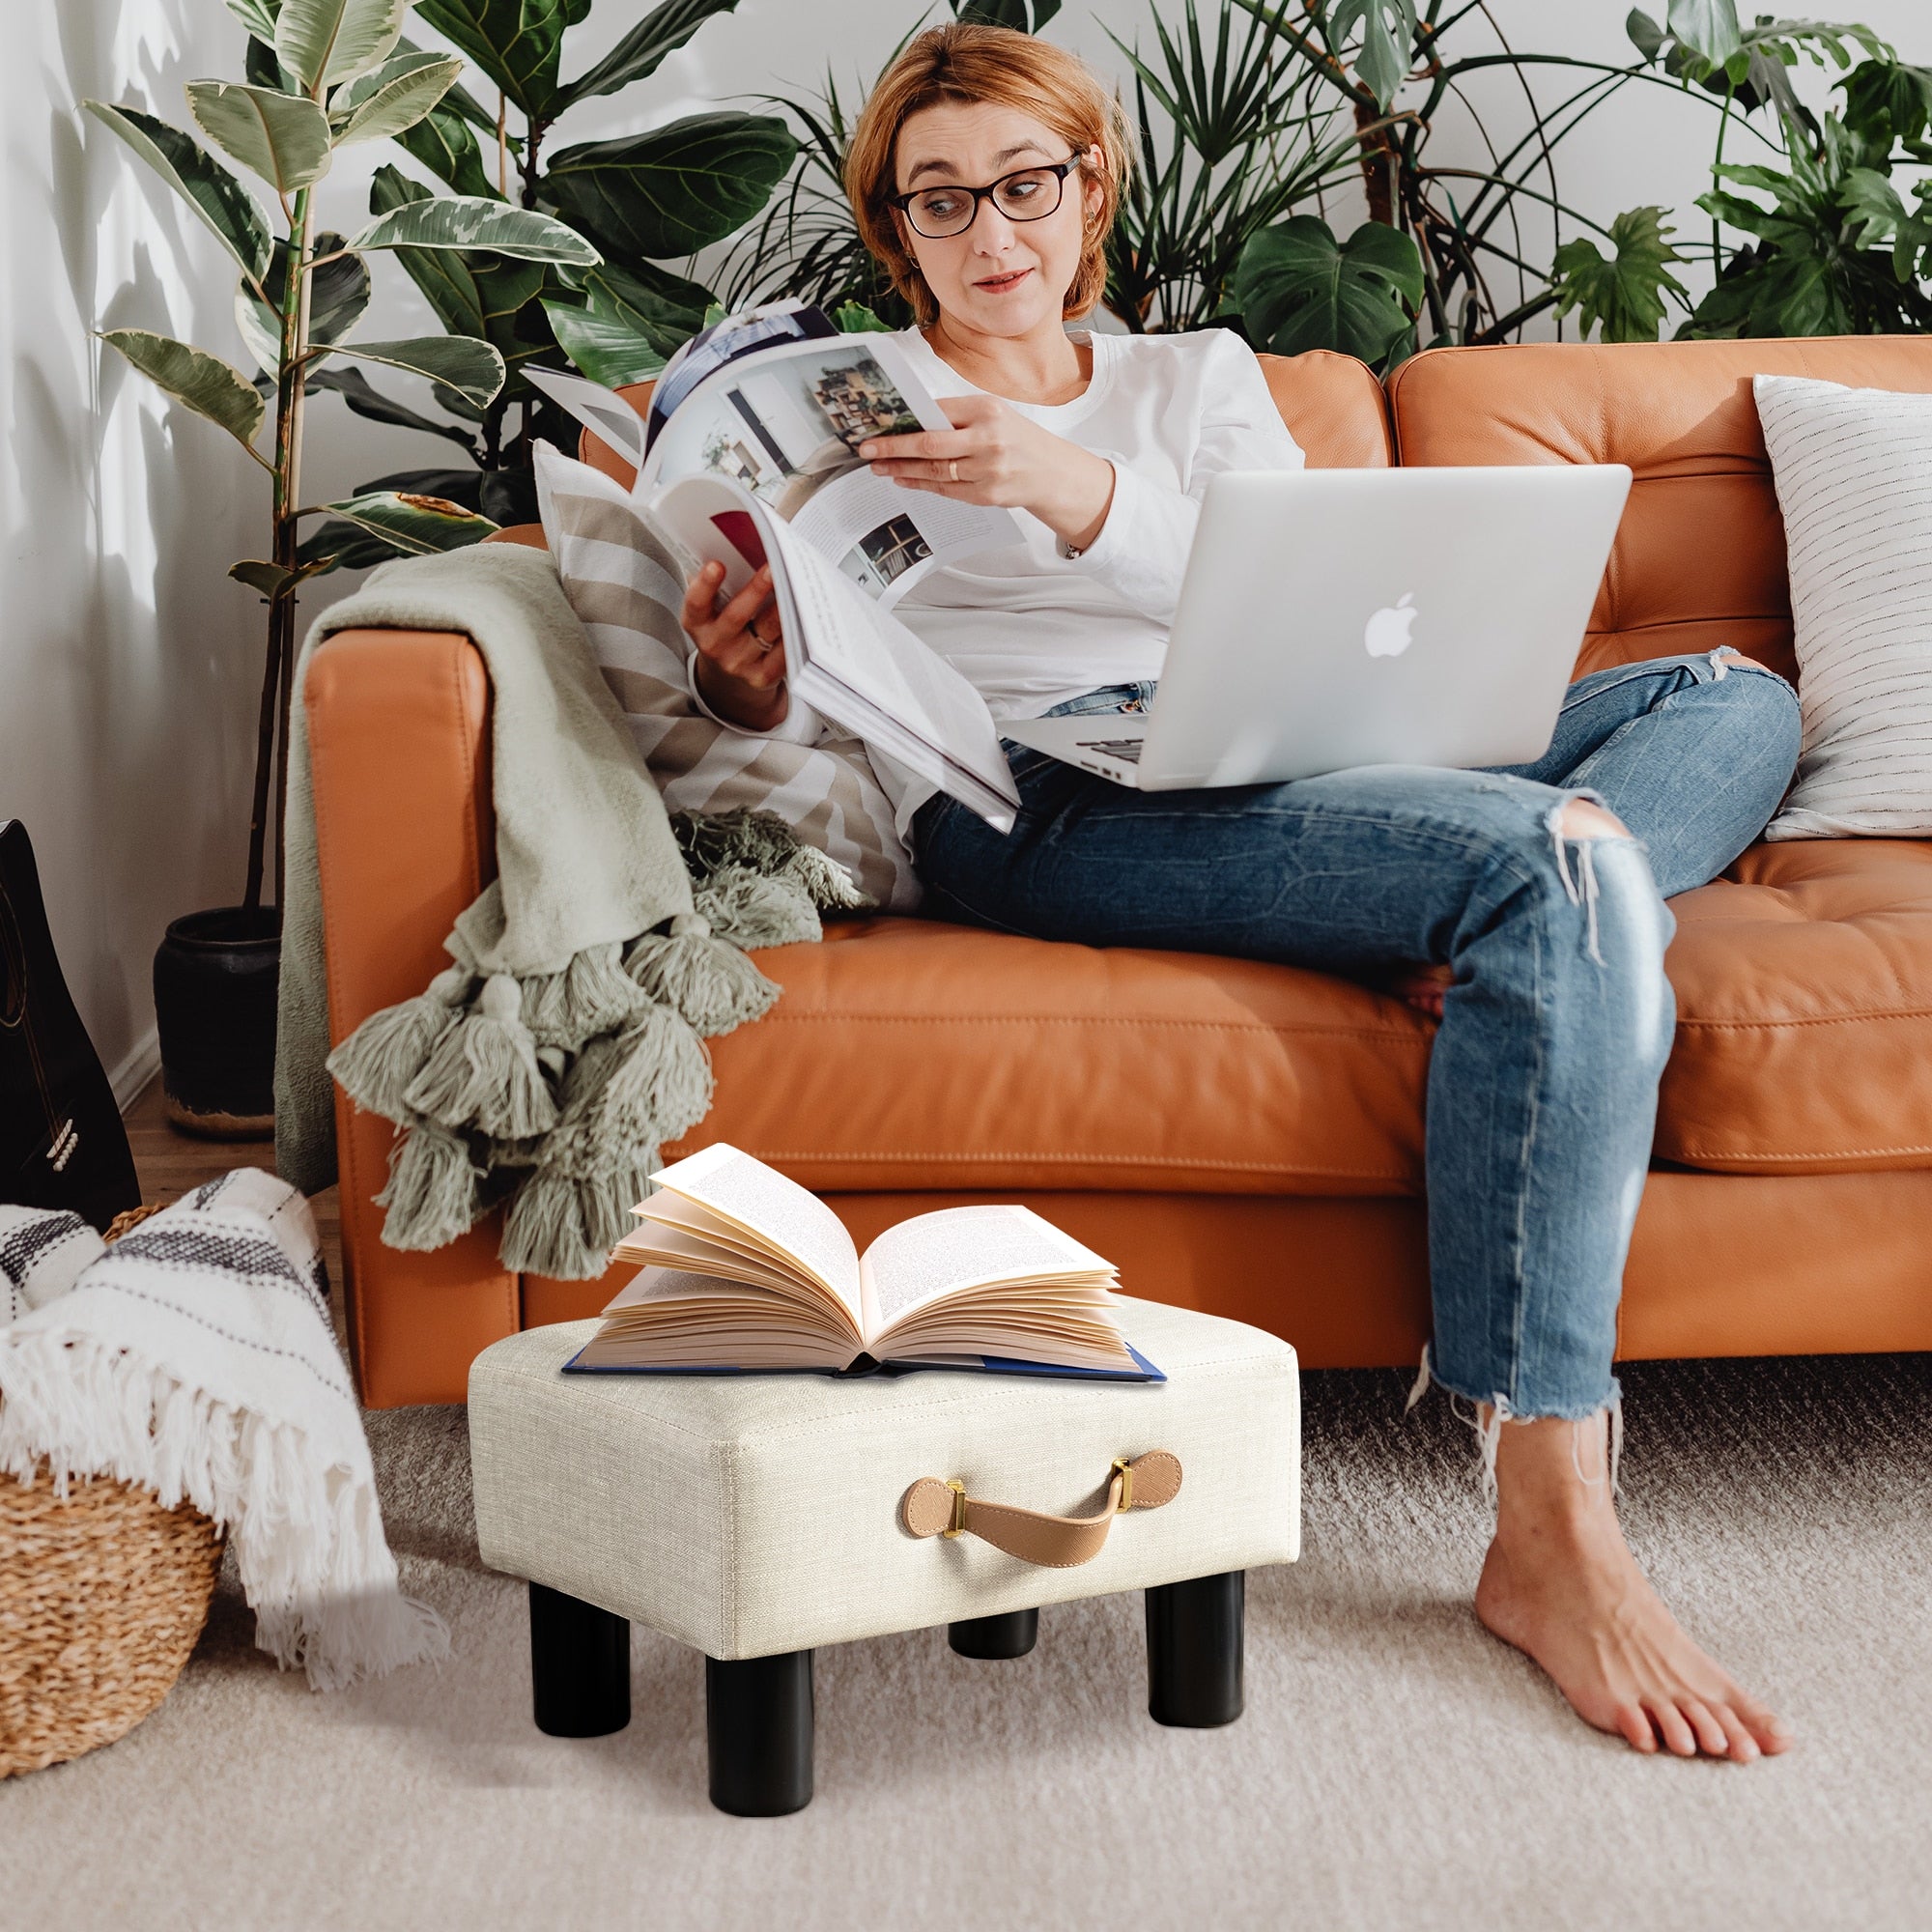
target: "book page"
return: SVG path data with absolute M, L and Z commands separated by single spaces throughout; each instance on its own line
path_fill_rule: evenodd
M 849 1234 L 834 1211 L 804 1187 L 727 1144 L 718 1143 L 653 1175 L 654 1185 L 687 1197 L 772 1243 L 837 1299 L 849 1314 L 855 1332 L 864 1333 L 858 1255 Z
M 986 1205 L 945 1209 L 912 1218 L 885 1232 L 870 1244 L 861 1262 L 869 1340 L 879 1340 L 895 1325 L 938 1297 L 979 1285 L 1068 1278 L 1111 1281 L 1115 1271 L 1109 1263 L 1028 1208 L 1019 1206 Z
M 836 1321 L 834 1309 L 808 1307 L 699 1275 L 660 1267 L 642 1269 L 605 1308 L 603 1324 L 578 1358 L 586 1365 L 610 1368 L 786 1367 L 845 1367 L 859 1353 L 858 1341 Z

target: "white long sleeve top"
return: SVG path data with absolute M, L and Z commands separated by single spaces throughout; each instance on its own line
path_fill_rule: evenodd
M 1078 557 L 1068 557 L 1050 527 L 1022 510 L 1023 541 L 933 572 L 896 605 L 895 615 L 976 685 L 997 720 L 1035 717 L 1098 687 L 1158 678 L 1207 482 L 1220 472 L 1301 469 L 1304 455 L 1281 420 L 1254 353 L 1230 330 L 1210 329 L 1182 335 L 1075 335 L 1092 346 L 1092 379 L 1082 395 L 1063 405 L 1009 404 L 1022 414 L 1111 462 L 1116 479 L 1111 505 L 1098 538 Z M 936 397 L 977 392 L 912 329 L 895 336 Z M 903 832 L 932 787 L 875 759 Z M 826 728 L 812 709 L 795 699 L 774 736 L 812 743 Z

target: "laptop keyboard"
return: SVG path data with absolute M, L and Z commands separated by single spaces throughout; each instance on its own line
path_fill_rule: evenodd
M 1077 741 L 1078 748 L 1094 750 L 1123 762 L 1137 765 L 1140 761 L 1144 738 Z

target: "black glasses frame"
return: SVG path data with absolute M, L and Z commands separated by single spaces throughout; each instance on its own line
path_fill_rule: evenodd
M 1085 157 L 1084 150 L 1059 163 L 1034 164 L 1012 170 L 985 186 L 972 187 L 962 184 L 937 184 L 889 197 L 888 205 L 899 211 L 922 240 L 956 239 L 974 227 L 981 202 L 992 199 L 1002 187 L 1021 175 L 1054 174 L 1061 189 L 1052 207 L 1032 214 L 1014 214 L 1001 211 L 1009 221 L 1026 222 L 1043 219 L 1058 212 L 1063 202 L 1066 177 Z M 930 235 L 921 228 L 911 213 L 911 204 L 923 195 L 948 192 L 964 193 L 972 197 L 972 210 L 965 223 L 941 235 Z

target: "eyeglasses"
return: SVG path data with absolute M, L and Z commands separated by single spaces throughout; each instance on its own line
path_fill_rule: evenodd
M 1021 222 L 1041 219 L 1055 213 L 1062 202 L 1065 178 L 1079 163 L 1081 156 L 1076 154 L 1063 162 L 1014 171 L 986 186 L 944 185 L 926 187 L 889 198 L 889 205 L 903 212 L 915 232 L 925 239 L 948 239 L 961 235 L 973 226 L 981 200 L 990 200 L 1007 219 Z

